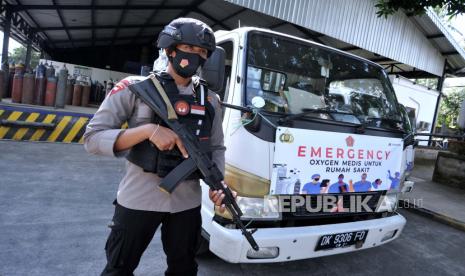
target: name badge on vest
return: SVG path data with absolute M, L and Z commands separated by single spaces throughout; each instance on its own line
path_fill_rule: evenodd
M 185 116 L 185 115 L 189 114 L 190 110 L 190 104 L 183 100 L 178 100 L 180 101 L 175 102 L 174 108 L 176 113 L 181 116 Z
M 191 111 L 190 109 L 191 114 L 200 115 L 204 116 L 205 114 L 205 106 L 197 105 L 191 105 Z

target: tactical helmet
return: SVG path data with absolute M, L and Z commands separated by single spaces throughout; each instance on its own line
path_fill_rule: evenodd
M 176 46 L 178 44 L 187 44 L 204 48 L 208 50 L 208 58 L 215 49 L 216 43 L 212 29 L 206 24 L 199 20 L 191 18 L 179 18 L 170 22 L 160 33 L 158 37 L 157 44 L 157 48 L 168 48 Z

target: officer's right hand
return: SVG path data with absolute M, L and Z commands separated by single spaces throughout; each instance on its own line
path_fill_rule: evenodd
M 159 150 L 163 151 L 168 150 L 172 150 L 176 145 L 184 157 L 184 158 L 188 158 L 188 154 L 179 136 L 170 129 L 162 126 L 157 126 L 156 124 L 150 124 L 149 130 L 147 133 L 147 137 Z M 154 133 L 155 129 L 157 131 Z

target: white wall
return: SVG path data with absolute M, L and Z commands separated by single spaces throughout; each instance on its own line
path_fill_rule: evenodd
M 68 70 L 68 72 L 71 76 L 75 70 L 75 69 L 79 68 L 84 71 L 84 74 L 89 71 L 92 81 L 98 81 L 103 84 L 103 81 L 107 81 L 110 78 L 115 81 L 120 80 L 130 75 L 131 74 L 121 72 L 84 66 L 74 64 L 66 63 L 66 67 Z M 49 66 L 51 62 L 54 67 L 57 74 L 64 64 L 61 62 L 50 60 L 41 59 L 40 62 L 45 63 L 46 60 Z
M 395 76 L 391 76 L 391 81 L 395 90 L 396 95 L 399 102 L 400 103 L 407 107 L 414 108 L 416 111 L 416 119 L 417 125 L 422 121 L 428 122 L 430 124 L 429 128 L 425 131 L 416 130 L 419 132 L 430 132 L 432 127 L 436 105 L 437 98 L 439 94 L 437 90 L 428 90 L 428 88 L 424 86 L 416 84 L 409 80 L 401 77 L 397 78 Z M 420 139 L 428 139 L 428 137 L 424 136 L 422 137 L 417 137 Z M 422 145 L 423 143 L 419 143 Z

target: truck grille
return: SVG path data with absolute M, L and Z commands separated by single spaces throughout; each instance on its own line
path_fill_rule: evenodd
M 381 197 L 386 191 L 376 191 L 374 192 L 355 193 L 337 194 L 309 195 L 305 195 L 305 197 L 300 196 L 301 198 L 305 198 L 305 204 L 302 206 L 294 207 L 295 211 L 287 212 L 283 212 L 283 218 L 288 217 L 309 217 L 320 216 L 349 215 L 358 215 L 367 213 L 367 210 L 360 210 L 354 209 L 354 202 L 366 201 L 366 206 L 367 206 L 374 211 L 378 205 L 378 203 Z M 318 200 L 325 202 L 324 198 L 329 196 L 336 196 L 340 199 L 342 199 L 342 206 L 350 211 L 352 200 L 352 211 L 343 212 L 335 210 L 331 212 L 326 211 L 322 210 L 314 211 L 318 206 Z M 286 204 L 291 204 L 293 195 L 292 196 L 282 199 L 282 202 L 286 202 Z M 310 206 L 312 210 L 308 210 L 308 206 Z M 353 198 L 351 201 L 351 196 Z M 357 201 L 357 196 L 359 198 Z

